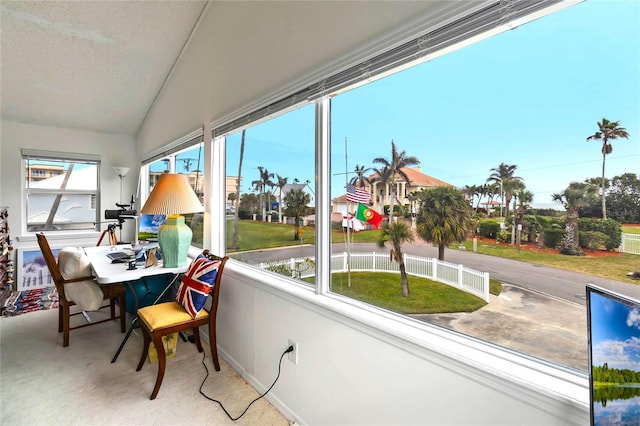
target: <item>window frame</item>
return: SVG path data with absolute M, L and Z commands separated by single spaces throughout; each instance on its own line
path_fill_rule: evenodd
M 68 234 L 79 234 L 84 233 L 97 232 L 100 226 L 101 172 L 101 159 L 99 155 L 78 153 L 73 153 L 58 151 L 52 151 L 28 149 L 23 148 L 21 151 L 21 181 L 23 182 L 22 189 L 22 212 L 21 216 L 22 230 L 22 235 L 33 235 L 41 230 L 29 230 L 30 225 L 28 220 L 29 208 L 29 196 L 41 194 L 46 195 L 90 195 L 88 211 L 94 210 L 95 215 L 92 227 L 72 229 L 51 229 L 45 231 L 59 235 Z M 65 189 L 29 188 L 29 176 L 27 171 L 30 167 L 29 162 L 32 161 L 54 162 L 72 164 L 82 164 L 96 166 L 96 189 Z

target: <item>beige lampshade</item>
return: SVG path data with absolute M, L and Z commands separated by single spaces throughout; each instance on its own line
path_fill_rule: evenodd
M 141 210 L 142 214 L 158 214 L 167 215 L 203 212 L 204 208 L 189 183 L 186 175 L 180 174 L 162 174 L 153 189 Z

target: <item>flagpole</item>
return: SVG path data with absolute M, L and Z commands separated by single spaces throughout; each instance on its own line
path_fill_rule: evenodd
M 347 261 L 348 283 L 348 287 L 351 288 L 351 279 L 350 256 L 350 221 L 349 217 L 350 213 L 350 203 L 348 199 L 348 189 L 346 192 L 347 201 L 346 199 L 347 211 Z M 348 171 L 347 148 L 347 137 L 345 137 L 345 189 L 347 189 L 348 181 Z

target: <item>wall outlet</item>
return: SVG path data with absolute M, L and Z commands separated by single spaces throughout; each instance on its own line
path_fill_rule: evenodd
M 297 342 L 296 342 L 291 339 L 288 340 L 288 345 L 287 347 L 291 346 L 295 349 L 293 351 L 288 353 L 288 360 L 293 363 L 297 365 L 298 361 L 298 346 Z

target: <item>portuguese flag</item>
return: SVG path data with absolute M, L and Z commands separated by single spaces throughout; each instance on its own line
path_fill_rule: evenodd
M 366 222 L 372 225 L 377 229 L 378 229 L 381 222 L 383 218 L 379 213 L 369 208 L 365 205 L 361 203 L 358 203 L 358 207 L 356 215 L 356 219 Z

